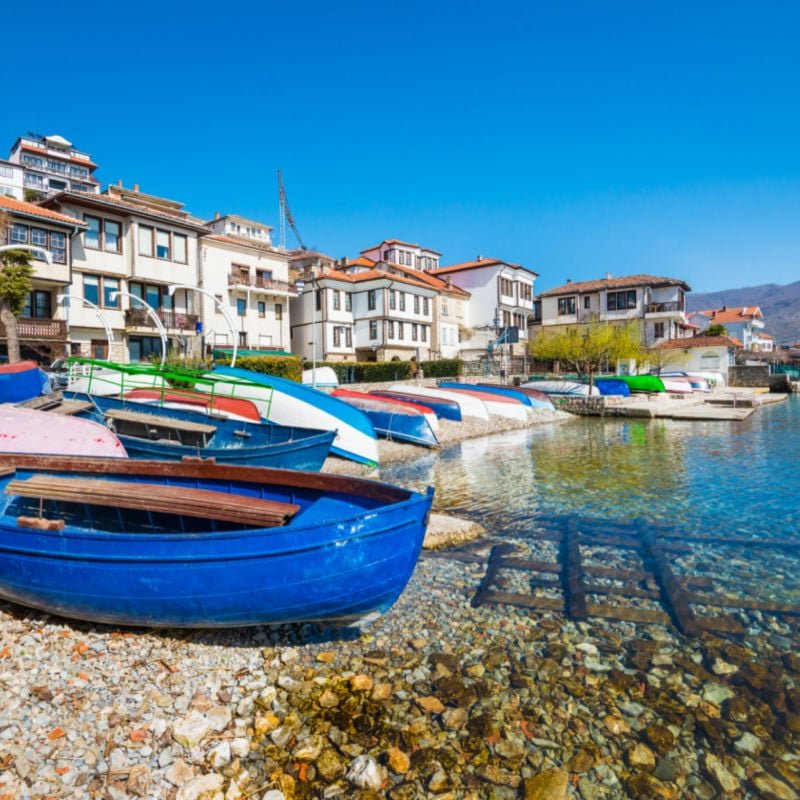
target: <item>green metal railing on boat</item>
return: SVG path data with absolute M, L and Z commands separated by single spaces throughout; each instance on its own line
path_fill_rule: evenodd
M 200 391 L 211 399 L 209 409 L 214 412 L 214 398 L 231 398 L 245 400 L 258 404 L 261 416 L 269 421 L 274 391 L 271 387 L 225 376 L 216 376 L 209 370 L 184 369 L 172 367 L 162 368 L 150 365 L 134 364 L 123 364 L 102 360 L 77 357 L 69 357 L 71 385 L 75 377 L 87 379 L 86 393 L 108 394 L 104 389 L 113 386 L 114 394 L 124 399 L 125 392 L 135 389 L 152 389 L 161 393 L 160 403 L 163 404 L 165 394 Z M 111 371 L 116 376 L 112 380 L 103 370 Z M 89 369 L 78 370 L 72 369 L 77 364 Z M 125 380 L 127 375 L 129 379 L 127 386 Z

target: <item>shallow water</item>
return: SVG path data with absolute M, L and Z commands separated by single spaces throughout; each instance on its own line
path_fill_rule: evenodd
M 478 520 L 492 533 L 510 539 L 523 539 L 540 523 L 567 515 L 592 520 L 650 520 L 673 526 L 681 535 L 714 534 L 755 538 L 788 538 L 800 541 L 800 396 L 783 403 L 762 407 L 745 422 L 710 422 L 577 418 L 565 423 L 462 442 L 413 462 L 393 464 L 382 470 L 382 479 L 420 489 L 429 484 L 436 488 L 438 510 Z M 749 582 L 769 580 L 777 573 L 781 579 L 760 594 L 773 598 L 788 594 L 787 600 L 800 601 L 796 583 L 799 572 L 797 554 L 761 549 L 749 552 L 716 545 L 685 565 L 693 571 L 721 572 Z

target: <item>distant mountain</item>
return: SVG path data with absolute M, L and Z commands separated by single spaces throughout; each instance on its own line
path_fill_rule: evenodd
M 750 287 L 703 293 L 688 293 L 687 298 L 687 310 L 692 311 L 711 309 L 718 309 L 724 306 L 759 306 L 764 316 L 765 324 L 765 332 L 773 336 L 779 344 L 789 344 L 800 341 L 800 281 L 786 285 L 768 284 Z

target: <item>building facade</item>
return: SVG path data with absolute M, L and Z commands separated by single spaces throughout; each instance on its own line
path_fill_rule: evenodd
M 665 363 L 661 366 L 662 371 L 667 372 L 672 370 L 681 371 L 713 371 L 722 373 L 727 382 L 728 368 L 735 363 L 735 352 L 742 344 L 730 336 L 706 336 L 700 335 L 695 337 L 672 339 L 659 343 L 658 348 L 666 352 Z
M 567 327 L 595 322 L 607 322 L 621 324 L 635 321 L 640 324 L 644 345 L 650 347 L 669 340 L 691 337 L 698 330 L 686 318 L 685 295 L 691 289 L 683 280 L 642 274 L 614 278 L 610 274 L 599 280 L 576 282 L 569 281 L 562 286 L 542 292 L 538 295 L 534 312 L 534 332 L 560 326 Z
M 101 187 L 93 174 L 97 168 L 90 155 L 76 149 L 73 144 L 60 135 L 42 136 L 20 136 L 12 146 L 8 160 L 21 168 L 23 173 L 23 188 L 30 199 L 41 199 L 65 191 L 99 193 Z
M 765 321 L 759 306 L 723 307 L 719 309 L 697 311 L 688 315 L 691 322 L 697 325 L 702 330 L 711 325 L 723 324 L 728 335 L 737 339 L 741 342 L 744 349 L 756 352 L 772 352 L 774 348 L 774 341 L 772 337 L 764 333 Z
M 10 161 L 0 159 L 0 196 L 9 196 L 20 201 L 24 199 L 23 184 L 23 170 L 21 166 Z
M 32 251 L 33 274 L 32 290 L 27 297 L 25 307 L 19 317 L 17 327 L 22 356 L 46 363 L 66 354 L 69 340 L 66 317 L 59 303 L 59 296 L 69 289 L 72 279 L 72 260 L 74 243 L 86 228 L 85 223 L 70 216 L 0 194 L 0 211 L 8 220 L 8 227 L 0 232 L 0 244 L 24 245 L 42 249 Z M 0 322 L 0 356 L 7 356 L 6 331 Z M 53 263 L 47 263 L 41 250 L 49 251 Z

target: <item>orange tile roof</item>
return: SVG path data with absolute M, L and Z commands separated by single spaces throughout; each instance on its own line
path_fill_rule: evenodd
M 37 204 L 20 201 L 12 197 L 2 195 L 0 198 L 0 208 L 10 213 L 16 213 L 40 218 L 56 222 L 64 223 L 83 228 L 87 227 L 86 223 L 79 219 L 43 208 Z
M 667 349 L 683 349 L 700 347 L 729 346 L 734 346 L 741 347 L 742 343 L 738 339 L 728 336 L 701 336 L 703 335 L 682 339 L 672 339 L 661 343 L 658 348 Z
M 361 255 L 359 258 L 353 259 L 348 260 L 346 267 L 355 266 L 365 266 L 370 268 L 374 266 L 376 262 Z
M 221 234 L 210 234 L 203 237 L 201 241 L 205 239 L 209 239 L 222 242 L 266 252 L 279 254 L 277 250 L 267 245 L 260 243 L 228 236 Z
M 450 285 L 444 280 L 433 275 L 429 272 L 414 269 L 403 265 L 387 262 L 392 268 L 397 269 L 421 282 L 426 283 L 440 291 L 448 291 L 462 296 L 469 297 L 470 293 L 451 283 Z
M 381 241 L 378 245 L 359 251 L 363 253 L 378 249 L 379 250 L 382 245 L 400 245 L 409 247 L 418 248 L 423 251 L 433 253 L 437 255 L 441 255 L 441 253 L 430 248 L 425 247 L 421 247 L 417 244 L 395 239 Z
M 522 269 L 538 277 L 538 273 L 522 265 L 503 261 L 499 259 L 491 258 L 482 258 L 472 261 L 441 267 L 434 270 L 430 270 L 431 274 L 438 275 L 474 269 L 483 268 L 489 266 L 506 266 L 515 269 Z
M 764 317 L 758 306 L 743 306 L 741 307 L 724 307 L 721 309 L 714 309 L 701 312 L 713 322 L 718 324 L 740 322 Z
M 645 285 L 650 286 L 677 286 L 682 288 L 686 291 L 691 291 L 690 287 L 683 280 L 646 274 L 637 274 L 621 277 L 568 283 L 558 287 L 541 292 L 539 297 L 545 297 L 576 293 L 598 291 L 604 289 L 614 289 L 631 288 Z
M 431 287 L 419 281 L 384 272 L 374 269 L 356 273 L 350 276 L 352 282 L 362 282 L 370 280 L 383 279 L 399 282 L 424 288 L 431 290 Z
M 774 337 L 768 334 L 763 333 L 759 333 L 757 338 L 762 339 L 774 340 Z

